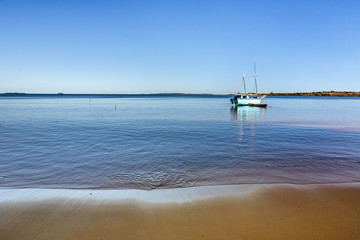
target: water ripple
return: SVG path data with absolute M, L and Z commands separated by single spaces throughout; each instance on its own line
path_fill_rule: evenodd
M 302 105 L 297 112 L 287 106 L 287 100 L 269 99 L 272 106 L 267 109 L 249 108 L 229 109 L 227 98 L 184 98 L 176 99 L 170 98 L 94 99 L 90 108 L 87 99 L 63 99 L 42 98 L 25 101 L 17 99 L 0 100 L 0 156 L 0 188 L 96 188 L 119 189 L 129 188 L 148 189 L 186 187 L 205 185 L 253 183 L 297 183 L 360 182 L 360 133 L 356 131 L 346 131 L 350 127 L 354 127 L 360 117 L 360 112 L 351 108 L 342 108 L 349 101 L 345 99 L 332 102 L 331 110 L 326 104 L 320 109 L 310 104 Z M 340 117 L 333 114 L 338 110 L 352 119 L 342 122 Z M 331 126 L 338 124 L 342 125 L 335 130 Z M 302 98 L 296 104 L 304 104 Z M 117 104 L 117 111 L 112 107 Z M 312 115 L 317 117 L 310 121 Z M 359 104 L 351 100 L 351 104 Z

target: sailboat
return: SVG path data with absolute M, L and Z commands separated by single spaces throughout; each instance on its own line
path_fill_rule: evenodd
M 247 93 L 246 88 L 245 78 L 245 74 L 243 72 L 242 75 L 243 82 L 244 88 L 244 94 L 235 94 L 233 98 L 230 99 L 230 100 L 234 107 L 241 106 L 261 107 L 267 107 L 267 104 L 262 103 L 262 100 L 267 96 L 265 95 L 259 95 L 258 93 L 257 80 L 258 75 L 256 73 L 256 61 L 254 58 L 254 76 L 253 76 L 255 80 L 256 93 L 254 94 Z

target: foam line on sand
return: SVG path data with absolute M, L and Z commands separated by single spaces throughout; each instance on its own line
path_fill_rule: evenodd
M 53 200 L 80 201 L 87 202 L 102 203 L 106 202 L 108 203 L 129 200 L 143 201 L 144 202 L 153 203 L 186 202 L 228 195 L 241 195 L 250 193 L 266 186 L 267 185 L 222 185 L 220 186 L 203 186 L 187 188 L 166 189 L 146 190 L 129 189 L 125 190 L 110 190 L 78 189 L 79 190 L 68 189 L 0 189 L 0 203 L 8 203 L 35 202 Z

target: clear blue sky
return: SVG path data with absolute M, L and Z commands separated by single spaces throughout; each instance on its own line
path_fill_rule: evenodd
M 232 93 L 241 90 L 241 71 L 246 72 L 248 89 L 253 90 L 253 58 L 256 57 L 260 92 L 289 92 L 335 90 L 360 91 L 360 0 L 298 1 L 293 0 L 281 1 L 135 1 L 44 1 L 35 1 L 0 0 L 0 92 L 55 93 L 148 93 L 171 92 L 206 93 Z

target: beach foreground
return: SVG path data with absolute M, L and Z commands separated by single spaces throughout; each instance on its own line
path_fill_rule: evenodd
M 60 191 L 60 195 L 56 196 L 56 190 L 50 191 L 15 190 L 11 191 L 1 190 L 1 195 L 6 196 L 0 200 L 0 239 L 158 239 L 271 239 L 338 239 L 360 239 L 360 184 L 348 184 L 344 185 L 323 185 L 309 186 L 293 185 L 225 186 L 150 191 L 104 190 L 91 191 L 87 190 L 76 190 L 65 193 Z

